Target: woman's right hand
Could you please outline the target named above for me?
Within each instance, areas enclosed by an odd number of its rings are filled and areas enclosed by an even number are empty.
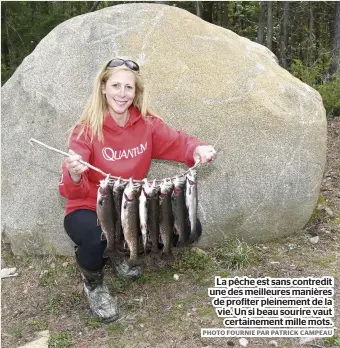
[[[78,161],[81,159],[81,156],[76,154],[71,150],[69,150],[70,156],[65,159],[65,164],[68,171],[73,182],[78,183],[81,181],[82,173],[88,169],[88,167]]]

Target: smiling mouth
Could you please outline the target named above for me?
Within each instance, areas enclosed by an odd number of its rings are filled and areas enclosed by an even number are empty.
[[[128,102],[126,101],[121,101],[115,100],[115,102],[119,105],[123,105]]]

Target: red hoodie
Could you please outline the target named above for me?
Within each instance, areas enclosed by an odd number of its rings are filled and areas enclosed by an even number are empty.
[[[84,161],[111,175],[128,179],[132,177],[136,180],[143,180],[146,176],[152,159],[162,159],[185,163],[189,167],[194,166],[193,153],[195,148],[200,145],[206,145],[195,138],[187,135],[183,132],[174,130],[168,127],[163,121],[156,117],[150,117],[146,121],[135,107],[129,107],[130,117],[125,127],[120,127],[108,113],[104,121],[103,130],[104,140],[102,144],[95,135],[91,144],[90,135],[82,134],[78,140],[76,139],[80,129],[79,124],[74,130],[69,148],[82,157]],[[60,195],[67,198],[65,216],[75,210],[82,209],[96,210],[97,191],[100,180],[104,179],[103,175],[91,169],[86,170],[82,175],[81,181],[77,184],[73,182],[63,162],[59,189]]]

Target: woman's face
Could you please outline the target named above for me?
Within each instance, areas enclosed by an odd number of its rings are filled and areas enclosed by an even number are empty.
[[[107,103],[111,114],[113,113],[119,115],[125,113],[132,103],[135,96],[135,77],[134,73],[129,71],[124,70],[120,70],[111,74],[110,78],[107,81],[102,87],[102,91],[106,96]]]

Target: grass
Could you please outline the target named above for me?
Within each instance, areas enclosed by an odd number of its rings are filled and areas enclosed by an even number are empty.
[[[19,339],[23,337],[23,327],[18,325],[13,327],[12,326],[11,333],[11,334],[14,338]]]
[[[90,318],[87,322],[87,327],[94,329],[96,329],[100,327],[101,327],[102,323],[101,323],[100,319],[96,318]]]
[[[28,323],[33,326],[37,331],[41,331],[46,330],[48,329],[48,325],[45,321],[39,320],[33,320]]]
[[[74,347],[74,346],[72,342],[72,335],[69,333],[61,332],[50,337],[49,341],[48,342],[48,348],[70,348]]]
[[[191,251],[187,253],[184,253],[182,256],[172,267],[174,271],[183,272],[203,272],[207,270],[208,268],[212,268],[213,264],[211,258],[209,254],[204,252]]]
[[[47,311],[48,309],[49,314],[53,315],[57,315],[61,309],[62,301],[61,297],[57,295],[58,296],[52,297],[49,301],[49,302],[47,306]]]
[[[340,337],[336,335],[333,335],[335,336],[324,338],[323,340],[325,344],[331,344],[335,346],[339,346],[340,348]]]
[[[109,336],[116,336],[120,335],[124,332],[124,328],[122,324],[118,323],[115,323],[108,325],[107,330]]]
[[[225,239],[224,241],[215,247],[212,251],[212,255],[219,267],[223,268],[227,270],[237,270],[248,267],[249,265],[257,262],[255,253],[252,247],[244,242],[237,239]]]

